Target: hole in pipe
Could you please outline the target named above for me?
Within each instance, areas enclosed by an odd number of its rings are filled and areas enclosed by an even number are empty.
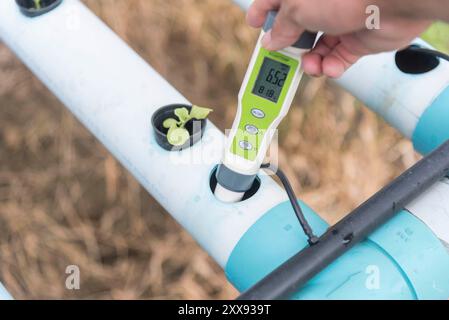
[[[412,51],[410,47],[403,50],[397,52],[395,56],[395,61],[398,68],[403,72],[407,74],[411,74],[415,75],[424,74],[433,70],[438,67],[440,63],[439,59],[431,54],[420,52]],[[410,46],[419,48],[419,45],[414,45]]]
[[[343,238],[343,243],[345,246],[349,245],[352,241],[354,237],[354,235],[355,234],[351,233],[347,235]]]
[[[243,199],[240,202],[244,201],[249,199],[257,193],[260,188],[261,184],[261,181],[259,177],[256,177],[252,186],[244,195]],[[212,171],[210,178],[210,188],[212,193],[214,195],[217,184],[216,173],[218,168],[218,164]]]
[[[186,108],[190,112],[192,108],[192,105],[178,104],[172,104],[160,108],[154,112],[151,119],[151,123],[157,144],[165,150],[170,151],[181,151],[191,147],[201,140],[205,131],[207,123],[207,119],[197,120],[191,120],[186,123],[185,128],[189,133],[189,140],[180,146],[174,146],[169,143],[167,135],[168,129],[163,126],[164,121],[170,118],[176,119],[175,110],[181,108]]]
[[[15,0],[20,9],[23,14],[29,17],[34,17],[39,16],[48,12],[52,10],[61,4],[63,0],[39,0],[41,1],[35,0]]]

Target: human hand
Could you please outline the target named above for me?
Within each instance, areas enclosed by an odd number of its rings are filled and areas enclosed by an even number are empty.
[[[247,16],[248,24],[259,29],[265,22],[268,12],[272,10],[278,10],[278,15],[271,31],[266,34],[262,42],[263,46],[269,50],[275,51],[292,45],[305,30],[314,31],[323,31],[324,33],[314,49],[303,56],[303,68],[306,73],[313,76],[325,75],[334,78],[338,78],[361,57],[370,54],[403,48],[419,35],[430,25],[431,21],[425,18],[409,15],[398,9],[398,3],[406,6],[409,0],[377,0],[372,1],[358,0],[255,0],[249,10]],[[372,4],[376,5],[381,9],[380,29],[371,30],[366,27],[366,7]]]

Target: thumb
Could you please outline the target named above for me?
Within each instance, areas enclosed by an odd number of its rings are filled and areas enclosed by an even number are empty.
[[[262,40],[262,45],[268,50],[272,51],[276,51],[290,46],[296,42],[305,29],[298,25],[291,19],[286,11],[286,6],[282,6],[277,16],[272,29],[266,34]]]

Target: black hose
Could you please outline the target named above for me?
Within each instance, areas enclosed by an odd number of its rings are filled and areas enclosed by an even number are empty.
[[[303,212],[298,202],[297,198],[291,185],[287,177],[281,169],[277,168],[275,169],[271,167],[271,164],[263,164],[260,168],[268,169],[277,175],[277,176],[283,185],[286,191],[290,201],[293,209],[304,232],[308,238],[308,242],[311,246],[317,243],[319,238],[314,234],[312,229],[310,225],[305,217]]]
[[[439,51],[427,48],[424,48],[416,45],[412,45],[408,47],[404,50],[414,51],[414,52],[426,54],[439,58],[449,61],[449,55]]]

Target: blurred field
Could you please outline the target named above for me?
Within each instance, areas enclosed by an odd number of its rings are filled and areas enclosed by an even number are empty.
[[[233,298],[237,293],[227,282],[221,270],[108,153],[4,46],[0,44],[0,279],[17,299],[53,298],[174,299]],[[418,159],[409,143],[350,96],[321,79],[308,79],[287,120],[281,128],[281,163],[302,198],[329,221],[333,223]],[[236,97],[257,33],[245,26],[243,13],[227,1],[203,0],[85,0],[86,4],[100,16],[154,67],[193,102],[215,108],[212,120],[223,129],[231,125],[235,111]],[[73,292],[64,289],[65,269],[70,263],[81,267],[81,290]]]

